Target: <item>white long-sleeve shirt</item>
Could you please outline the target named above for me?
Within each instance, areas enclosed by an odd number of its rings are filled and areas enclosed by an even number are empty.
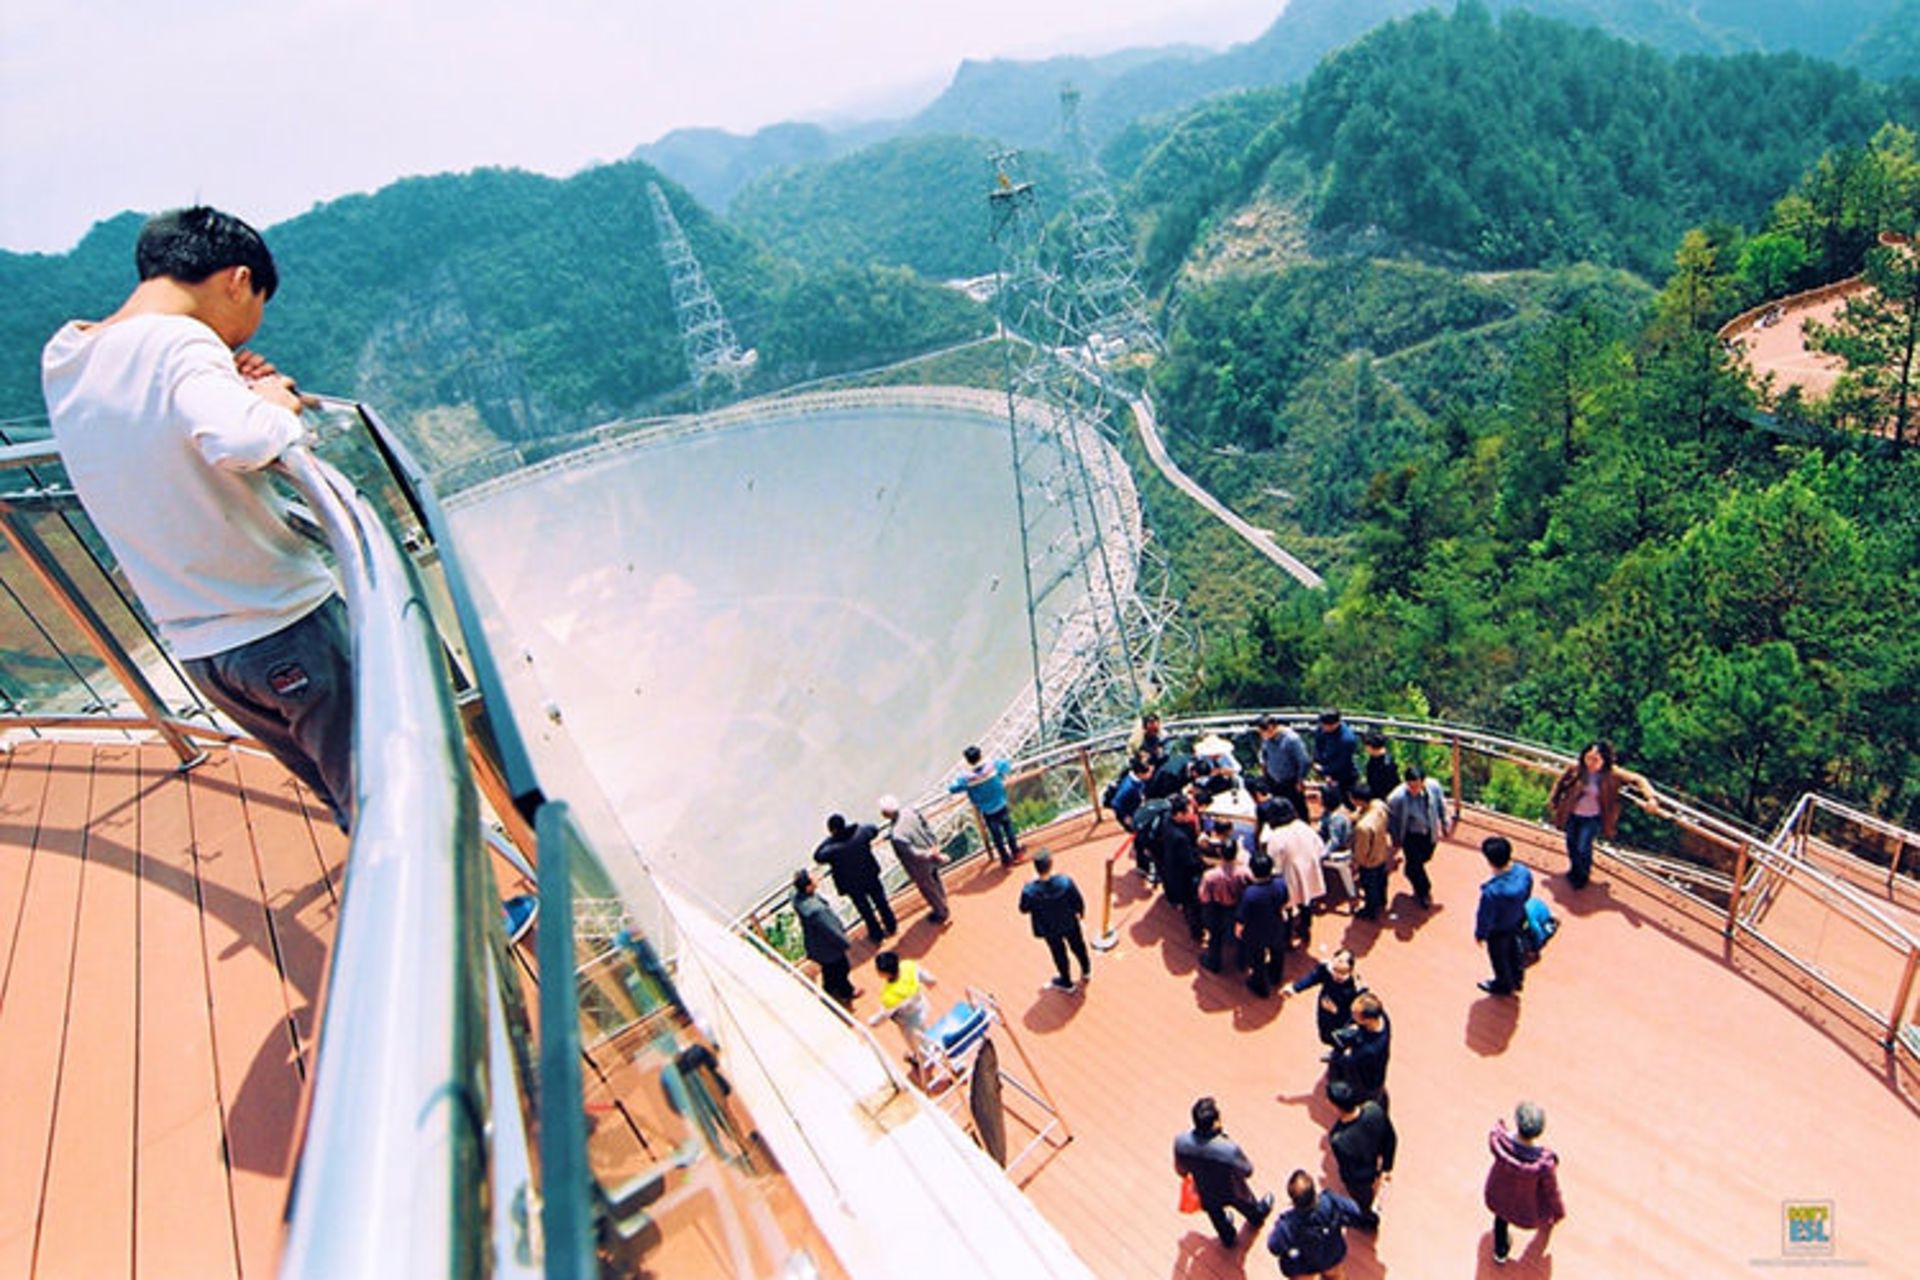
[[[191,317],[154,314],[103,325],[71,321],[48,342],[42,357],[43,388],[53,430],[70,482],[170,648],[183,660],[214,655],[282,630],[322,604],[336,588],[318,553],[288,527],[285,505],[261,470],[307,434],[298,417],[253,393],[235,369],[232,353],[210,327]]]

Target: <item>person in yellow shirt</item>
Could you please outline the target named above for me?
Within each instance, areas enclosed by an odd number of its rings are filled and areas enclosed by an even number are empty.
[[[875,957],[874,965],[885,981],[880,992],[881,1007],[867,1018],[870,1027],[891,1019],[900,1030],[907,1047],[909,1057],[917,1069],[925,1064],[924,1042],[930,1019],[926,990],[939,984],[936,976],[913,960],[901,958],[896,950],[881,950]]]

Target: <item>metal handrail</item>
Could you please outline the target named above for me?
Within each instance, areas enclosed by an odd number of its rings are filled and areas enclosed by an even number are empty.
[[[469,1275],[486,1269],[491,1201],[486,1128],[491,1108],[483,880],[476,807],[440,645],[429,623],[418,578],[376,512],[334,469],[297,447],[275,465],[307,501],[325,529],[344,582],[354,634],[355,816],[344,897],[331,960],[307,1126],[291,1203],[280,1273],[289,1277]]]
[[[1855,885],[1795,856],[1784,842],[1803,811],[1814,803],[1847,814],[1854,812],[1817,797],[1804,797],[1777,837],[1691,799],[1663,789],[1658,792],[1659,816],[1737,856],[1724,904],[1700,892],[1720,887],[1691,864],[1639,851],[1602,848],[1601,853],[1632,874],[1651,879],[1713,913],[1727,938],[1743,937],[1777,955],[1881,1028],[1883,1044],[1892,1049],[1920,969],[1920,937]],[[1888,1009],[1877,1008],[1843,986],[1811,958],[1799,955],[1761,932],[1758,910],[1752,910],[1754,888],[1788,884],[1809,894],[1826,910],[1853,923],[1907,961],[1900,988]],[[1450,748],[1453,755],[1452,800],[1457,813],[1465,806],[1460,768],[1462,752],[1555,777],[1577,758],[1574,754],[1535,742],[1471,726],[1350,712],[1342,718],[1356,728],[1377,728],[1397,740]],[[1121,725],[1084,739],[1025,754],[1012,762],[1014,781],[1070,767],[1086,776],[1090,807],[1098,822],[1098,804],[1093,792],[1093,756],[1123,754],[1132,726]],[[1248,711],[1166,719],[1165,732],[1174,736],[1247,733],[1261,712]],[[937,786],[913,801],[933,822],[967,803]],[[750,928],[779,910],[785,889],[772,888],[735,920],[735,928]],[[1272,712],[1286,722],[1301,725],[1317,722],[1318,711],[1294,708]],[[1899,831],[1875,820],[1875,827]],[[1537,824],[1539,820],[1500,815]]]

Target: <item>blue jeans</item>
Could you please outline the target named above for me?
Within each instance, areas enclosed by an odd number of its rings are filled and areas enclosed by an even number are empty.
[[[188,660],[183,664],[196,685],[249,736],[255,739],[328,805],[340,830],[348,830],[353,799],[352,776],[353,700],[350,639],[345,606],[337,596],[281,631],[210,657]]]
[[[1017,836],[1009,806],[990,813],[983,812],[981,816],[986,827],[991,845],[1003,865],[1010,863],[1012,858],[1020,852]]]
[[[1586,816],[1574,815],[1569,818],[1565,831],[1567,852],[1571,863],[1569,878],[1575,888],[1584,888],[1591,875],[1594,843],[1602,828],[1601,815]]]

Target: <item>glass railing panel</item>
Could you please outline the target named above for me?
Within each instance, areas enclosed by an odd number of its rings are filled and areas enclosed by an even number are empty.
[[[0,551],[0,576],[4,581],[4,607],[0,609],[0,666],[6,673],[7,692],[23,714],[139,716],[139,709],[111,673],[68,607],[51,592],[10,539]],[[9,518],[30,544],[25,554],[45,557],[99,621],[112,641],[147,681],[169,714],[182,718],[208,718],[202,700],[159,641],[115,569],[91,523],[71,500],[30,502],[17,498]],[[26,478],[16,471],[0,474],[0,492]]]

